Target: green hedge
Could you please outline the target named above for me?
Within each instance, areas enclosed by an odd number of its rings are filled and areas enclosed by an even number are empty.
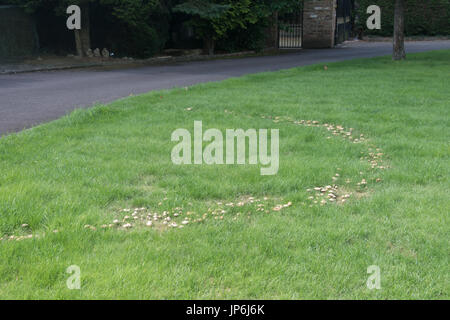
[[[405,31],[407,36],[422,35],[450,35],[450,0],[405,0]],[[393,31],[394,11],[394,6],[395,0],[356,0],[356,13],[359,19],[357,26],[364,29],[364,34],[386,36],[391,36]],[[381,8],[381,30],[368,30],[366,26],[366,21],[369,15],[366,12],[368,5],[379,5]]]

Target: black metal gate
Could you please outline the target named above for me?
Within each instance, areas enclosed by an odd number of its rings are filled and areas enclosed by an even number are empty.
[[[278,47],[281,49],[302,48],[303,23],[303,14],[301,11],[296,13],[286,14],[278,18]]]
[[[352,28],[351,18],[354,5],[354,0],[337,0],[336,17],[336,22],[335,43],[337,44],[341,43],[349,39],[351,34]]]

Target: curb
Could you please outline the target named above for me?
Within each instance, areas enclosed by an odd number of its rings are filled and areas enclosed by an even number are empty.
[[[268,54],[264,52],[258,53],[255,51],[244,51],[235,53],[211,55],[189,55],[176,57],[172,56],[151,58],[143,60],[132,60],[104,62],[86,64],[49,67],[36,68],[12,71],[0,71],[0,75],[27,73],[49,71],[57,71],[75,69],[79,69],[97,67],[105,67],[143,65],[157,65],[163,63],[172,62],[174,63],[179,62],[202,61],[215,60],[215,59],[239,57],[256,56]]]

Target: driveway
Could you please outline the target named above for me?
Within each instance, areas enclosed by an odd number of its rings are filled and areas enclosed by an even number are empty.
[[[217,81],[246,74],[277,70],[313,64],[379,56],[391,54],[392,48],[391,43],[385,42],[350,42],[332,49],[310,50],[305,50],[273,56],[252,57],[233,59],[214,60],[124,69],[91,69],[0,75],[0,135],[19,131],[26,128],[61,117],[75,109],[89,107],[96,103],[105,103],[134,94],[144,93],[153,90],[192,85],[198,83],[212,81]],[[450,49],[450,39],[441,41],[427,41],[407,42],[406,47],[408,53],[445,49]]]

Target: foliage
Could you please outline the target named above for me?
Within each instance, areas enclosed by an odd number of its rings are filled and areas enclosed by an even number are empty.
[[[261,21],[257,23],[248,25],[245,29],[241,28],[234,29],[229,31],[225,36],[217,41],[217,50],[228,52],[233,52],[244,51],[249,50],[260,51],[264,49],[265,43],[266,38],[267,24]]]
[[[188,0],[174,7],[174,11],[190,15],[192,18],[191,23],[196,29],[198,37],[205,39],[221,40],[218,44],[219,48],[231,51],[242,48],[258,50],[264,46],[267,28],[270,20],[269,17],[275,12],[283,13],[298,10],[302,6],[302,1],[296,0],[273,1],[263,0]]]
[[[65,16],[65,8],[70,4],[90,4],[92,47],[106,46],[119,55],[129,55],[141,57],[150,56],[161,50],[169,39],[169,32],[172,19],[189,19],[188,24],[194,27],[196,35],[199,39],[219,40],[218,48],[225,51],[248,50],[258,50],[264,47],[271,15],[275,12],[284,13],[299,10],[302,0],[284,0],[280,1],[256,0],[122,0],[0,0],[4,3],[18,4],[22,6],[28,11],[37,15],[39,24],[39,17],[45,17],[46,25],[49,18],[48,8],[52,8],[55,15],[54,24],[62,24],[60,19]],[[61,39],[68,36],[67,32],[55,30],[53,38],[55,43],[67,43]],[[52,37],[46,34],[43,37],[47,43]],[[46,27],[45,33],[56,28]]]
[[[130,0],[0,0],[0,4],[13,4],[20,5],[37,16],[38,28],[40,23],[51,25],[42,29],[46,32],[53,30],[52,25],[63,25],[61,21],[65,16],[65,8],[70,4],[90,3],[92,19],[91,24],[91,33],[93,40],[93,46],[106,46],[120,55],[129,55],[143,57],[149,56],[161,50],[169,40],[169,35],[175,22],[188,20],[188,24],[194,27],[196,36],[201,39],[208,39],[216,41],[218,49],[228,51],[263,48],[272,14],[276,11],[280,16],[299,11],[303,5],[303,0]],[[406,35],[450,35],[450,0],[430,0],[424,1],[406,0]],[[355,14],[359,17],[355,28],[363,29],[366,34],[392,36],[394,11],[394,0],[358,0]],[[379,4],[382,9],[382,29],[370,31],[365,26],[368,15],[365,8],[373,4]],[[42,37],[45,43],[53,39],[54,44],[68,44],[62,38],[67,37],[67,33],[54,29],[52,35],[47,34]],[[47,20],[52,20],[49,11],[55,15],[52,24]]]
[[[245,28],[246,24],[249,23],[256,22],[257,18],[251,11],[251,0],[188,0],[188,1],[178,5],[173,8],[174,12],[180,12],[193,16],[191,23],[196,28],[198,36],[203,38],[207,37],[216,40],[224,36],[228,31],[238,27]]]
[[[192,0],[187,2],[182,3],[174,7],[174,11],[178,11],[194,16],[198,16],[203,19],[210,20],[221,18],[231,6],[223,4],[218,4],[205,0]]]
[[[21,5],[26,11],[37,15],[39,24],[39,16],[42,11],[48,11],[49,8],[53,8],[55,16],[65,16],[67,6],[71,4],[90,4],[91,11],[90,16],[96,15],[97,19],[91,19],[91,35],[96,39],[106,38],[110,49],[117,51],[122,55],[131,55],[139,57],[148,57],[161,50],[168,38],[169,22],[169,10],[167,1],[163,0],[24,0],[2,0],[6,3]],[[98,46],[98,42],[91,44],[95,47]]]
[[[429,0],[425,1],[409,0],[405,0],[405,32],[407,36],[420,35],[450,35],[450,0]],[[394,1],[390,0],[358,0],[357,5],[356,13],[360,20],[357,23],[357,27],[362,28],[366,34],[385,36],[392,36],[394,21]],[[381,30],[367,30],[366,25],[366,21],[369,15],[366,12],[367,7],[374,4],[379,5],[382,11],[382,23]]]
[[[169,10],[164,1],[160,0],[147,0],[143,1],[135,0],[101,0],[101,4],[110,8],[112,14],[116,19],[117,24],[114,28],[122,41],[115,46],[124,53],[139,57],[147,57],[152,55],[161,50],[168,38],[169,22]]]

